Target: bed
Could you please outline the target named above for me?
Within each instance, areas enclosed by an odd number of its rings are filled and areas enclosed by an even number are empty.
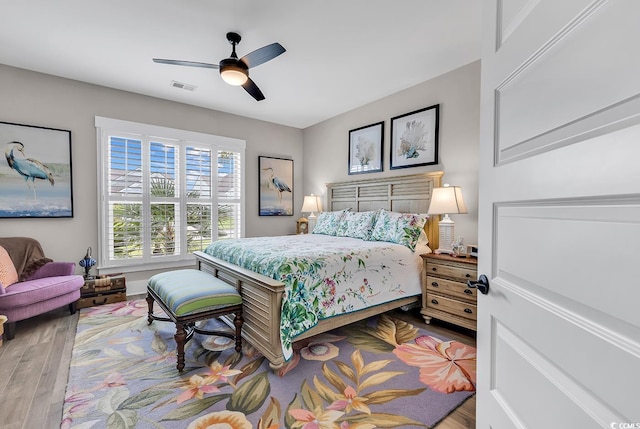
[[[409,251],[403,256],[379,242],[369,243],[368,249],[360,250],[356,238],[348,238],[340,241],[316,233],[307,236],[267,237],[244,239],[238,244],[242,249],[222,252],[219,258],[203,252],[196,252],[197,267],[235,286],[243,296],[245,322],[242,336],[268,359],[273,370],[281,368],[291,354],[291,341],[302,339],[382,313],[419,302],[422,290],[425,286],[419,254],[423,250]],[[296,311],[287,296],[293,296],[290,276],[275,276],[261,268],[257,262],[264,261],[268,256],[286,248],[296,247],[302,249],[319,248],[319,241],[325,246],[346,249],[352,248],[356,259],[361,258],[370,266],[383,267],[386,271],[378,273],[382,276],[373,283],[385,285],[383,293],[353,294],[350,299],[333,306],[331,302],[320,302],[327,310],[311,323],[287,331],[288,321]],[[408,213],[427,213],[432,189],[441,185],[442,171],[414,175],[333,183],[327,185],[326,212],[339,212],[347,209],[354,212],[372,212],[381,209],[393,212]],[[437,218],[429,218],[424,227],[431,248],[438,248]],[[340,278],[343,287],[352,292],[364,287],[362,277],[345,275],[341,271]],[[401,268],[373,261],[376,254],[383,259],[396,260]],[[263,255],[255,253],[248,246],[252,244],[271,250]],[[315,272],[317,279],[337,278],[327,271]],[[401,279],[402,264],[408,275],[417,278],[418,285],[408,279]],[[330,254],[322,251],[322,270]],[[357,271],[358,261],[353,269],[345,263],[343,271]],[[315,295],[316,301],[322,301],[322,296]],[[239,264],[244,264],[252,269],[244,268]],[[378,295],[386,295],[378,301]],[[311,320],[300,316],[299,320]],[[341,258],[346,262],[343,251]]]

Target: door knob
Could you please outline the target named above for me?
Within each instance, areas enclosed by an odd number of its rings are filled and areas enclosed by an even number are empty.
[[[481,276],[480,274],[478,281],[473,281],[469,280],[467,283],[467,287],[470,288],[475,288],[483,294],[487,294],[489,290],[489,283],[488,278],[483,273]]]

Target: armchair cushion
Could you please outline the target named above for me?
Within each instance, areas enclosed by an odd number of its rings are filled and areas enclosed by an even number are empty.
[[[76,301],[80,296],[80,290],[84,283],[83,277],[78,274],[73,276],[60,276],[50,277],[16,283],[11,287],[6,290],[0,301],[0,314],[6,314],[11,311],[16,311],[21,307],[39,304],[44,307],[47,301],[53,300],[58,297],[77,292]],[[10,316],[9,321],[16,320]],[[51,309],[58,308],[53,306]]]

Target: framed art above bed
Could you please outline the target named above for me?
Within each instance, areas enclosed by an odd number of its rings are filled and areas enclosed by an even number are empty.
[[[439,105],[435,105],[391,118],[390,169],[396,169],[438,164],[439,109]]]
[[[384,121],[362,127],[349,131],[349,148],[348,171],[348,175],[378,172],[383,171],[383,151]]]

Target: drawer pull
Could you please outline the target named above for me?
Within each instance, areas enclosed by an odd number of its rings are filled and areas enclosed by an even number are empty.
[[[468,272],[465,276],[467,278],[471,278],[471,276]]]
[[[469,295],[473,293],[471,289],[464,289],[464,293],[469,294]]]
[[[107,297],[104,297],[104,301],[100,303],[98,303],[94,297],[93,302],[94,306],[97,305],[102,305],[106,303],[107,303]]]
[[[432,299],[431,302],[431,303],[436,305],[439,304],[437,300],[436,299]]]
[[[432,271],[437,271],[437,267],[432,267]]]
[[[471,309],[467,308],[465,308],[464,311],[465,313],[472,314],[473,312]]]
[[[433,282],[430,284],[434,287],[439,287],[439,284],[438,283],[434,281],[435,282]]]

